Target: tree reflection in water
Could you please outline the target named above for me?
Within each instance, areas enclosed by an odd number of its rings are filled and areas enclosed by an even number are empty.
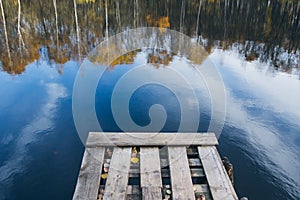
[[[234,50],[240,53],[243,60],[250,61],[256,60],[269,64],[271,68],[278,69],[290,73],[292,69],[299,68],[300,58],[299,48],[300,28],[300,2],[296,0],[274,0],[270,1],[252,0],[195,0],[178,2],[174,1],[156,1],[102,0],[46,1],[39,0],[23,1],[16,0],[10,1],[1,1],[1,12],[2,19],[0,23],[0,57],[2,70],[10,74],[20,74],[25,71],[26,65],[40,58],[39,48],[43,46],[47,47],[49,62],[57,65],[60,73],[62,72],[62,64],[71,59],[79,61],[81,56],[85,56],[108,35],[113,35],[130,28],[145,26],[155,26],[165,28],[169,28],[180,31],[198,40],[206,49],[210,53],[213,48],[220,48],[224,50]],[[127,63],[120,58],[116,63]],[[105,8],[107,5],[107,13]]]

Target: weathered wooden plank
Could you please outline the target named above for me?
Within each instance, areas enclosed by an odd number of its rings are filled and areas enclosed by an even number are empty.
[[[205,177],[204,170],[200,168],[196,169],[192,169],[190,170],[191,172],[191,177]]]
[[[207,184],[195,184],[194,186],[194,190],[195,194],[204,194],[205,196],[205,200],[212,200],[211,196],[210,195],[209,188]]]
[[[189,166],[194,167],[201,167],[202,165],[199,158],[189,158],[188,160]],[[169,162],[168,159],[162,159],[161,157],[160,162],[161,166],[169,166]]]
[[[101,148],[86,148],[84,154],[82,163],[75,191],[73,196],[73,200],[97,199],[99,185],[100,183],[100,176],[105,152],[105,148],[103,147],[99,147]]]
[[[201,167],[202,165],[199,159],[200,158],[192,158],[188,159],[189,166],[194,167]]]
[[[136,194],[128,194],[126,198],[126,200],[140,200],[141,199],[140,195]]]
[[[195,199],[191,177],[186,151],[186,147],[168,147],[168,151],[170,167],[170,171],[172,190],[172,197],[174,200],[178,200],[182,199],[191,200]]]
[[[194,187],[194,191],[196,192],[203,193],[209,193],[209,188],[207,184],[196,184],[192,187]]]
[[[143,200],[147,200],[162,199],[161,188],[162,187],[150,186],[148,187],[143,187],[142,190],[142,198]]]
[[[161,171],[160,163],[159,150],[157,147],[144,147],[140,149],[140,169],[142,193],[143,197],[144,200],[161,199],[162,197],[161,190],[162,186]]]
[[[152,147],[142,147],[144,148],[140,148],[140,162],[141,182],[141,187],[155,186],[162,187],[161,174],[160,163],[159,152],[158,148]]]
[[[165,159],[160,158],[160,162],[161,168],[169,166],[169,162],[167,158]]]
[[[94,132],[90,132],[86,145],[87,147],[104,146],[152,146],[183,146],[196,145],[200,146],[205,145],[217,145],[218,143],[217,139],[214,133],[112,133]]]
[[[199,168],[201,169],[193,169],[189,170],[191,171],[191,176],[192,178],[201,177],[205,177],[205,175],[203,169]],[[137,178],[140,177],[140,171],[137,169],[130,169],[129,173],[129,177],[133,178]],[[162,178],[166,178],[170,177],[169,172],[169,170],[167,169],[161,169],[161,176]]]
[[[141,194],[141,190],[139,185],[128,185],[127,188],[127,194],[133,194],[140,195]]]
[[[131,154],[131,148],[128,147],[124,148],[115,147],[113,151],[108,175],[106,183],[105,191],[103,199],[106,200],[119,200],[124,199],[126,198],[126,194],[127,186],[129,175],[130,162]]]
[[[237,200],[238,198],[232,185],[229,178],[223,165],[220,157],[217,151],[216,147],[212,146],[208,147],[198,147],[199,154],[208,182],[211,192],[213,199],[216,199]]]

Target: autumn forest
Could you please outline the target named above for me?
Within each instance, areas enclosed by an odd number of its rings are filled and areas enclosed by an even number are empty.
[[[246,61],[258,60],[269,64],[273,68],[288,72],[299,67],[300,9],[300,2],[296,0],[271,0],[267,1],[255,0],[185,0],[181,1],[169,0],[165,1],[157,0],[149,1],[145,0],[141,1],[137,0],[132,1],[124,0],[70,0],[66,1],[20,0],[0,0],[1,5],[0,30],[0,69],[10,74],[20,74],[25,71],[26,66],[41,57],[40,47],[48,49],[46,58],[51,65],[61,68],[65,62],[71,59],[81,61],[96,45],[105,40],[105,38],[123,31],[129,28],[154,26],[158,27],[174,29],[198,40],[206,49],[209,53],[213,48],[230,49],[236,49]],[[131,60],[125,56],[124,59]]]

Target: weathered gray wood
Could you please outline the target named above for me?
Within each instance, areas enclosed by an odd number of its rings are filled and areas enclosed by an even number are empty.
[[[196,169],[192,169],[190,170],[191,172],[191,177],[205,177],[204,170],[200,168]]]
[[[155,186],[162,187],[161,174],[159,151],[157,147],[142,147],[144,148],[140,148],[140,162],[141,182],[141,187]]]
[[[126,200],[140,200],[141,199],[140,195],[136,194],[128,194],[126,198]]]
[[[161,157],[160,162],[161,168],[168,166],[169,166],[169,162],[167,158],[166,159],[162,159]]]
[[[203,169],[199,168],[201,169],[193,169],[189,170],[191,171],[191,177],[205,177],[205,175]],[[130,169],[129,173],[129,177],[134,178],[136,178],[140,177],[140,171],[137,169]],[[169,178],[170,176],[169,174],[169,170],[167,169],[161,169],[161,177],[164,178]]]
[[[200,162],[199,158],[189,158],[188,160],[189,166],[194,167],[201,167],[202,165]],[[162,159],[161,157],[160,161],[161,167],[169,166],[169,162],[168,159]]]
[[[100,176],[105,152],[105,148],[104,147],[101,147],[97,148],[86,148],[84,154],[80,171],[75,191],[73,196],[73,200],[97,199],[99,185],[100,183]]]
[[[215,146],[210,146],[208,147],[198,147],[199,154],[208,182],[213,199],[216,199],[237,200],[238,198],[232,185],[229,178],[223,165],[220,157]]]
[[[143,198],[145,200],[157,199],[161,199],[162,197],[161,190],[162,186],[161,171],[160,163],[159,150],[157,147],[144,147],[140,149],[140,167],[141,183]]]
[[[104,196],[103,199],[106,200],[118,200],[125,199],[126,197],[126,193],[129,175],[130,162],[131,154],[131,148],[128,147],[124,148],[114,147],[113,153],[112,156],[108,175],[106,183]]]
[[[190,158],[189,160],[188,158],[189,166],[196,167],[201,167],[202,165],[199,159],[197,158]]]
[[[200,146],[205,145],[217,145],[218,143],[217,139],[214,133],[112,133],[94,132],[90,132],[89,136],[87,140],[86,146],[90,147],[99,146],[147,146],[183,146],[196,145]]]
[[[191,177],[191,175],[186,152],[186,147],[168,147],[168,151],[170,167],[170,171],[172,190],[172,198],[175,200],[180,200],[182,199],[191,200],[195,199]]]
[[[140,195],[141,193],[141,189],[139,185],[128,185],[127,188],[127,194],[135,194]]]
[[[147,200],[162,199],[161,188],[162,187],[150,186],[148,187],[143,187],[142,190],[142,198],[143,200]]]
[[[212,197],[211,199],[209,188],[207,184],[195,184],[194,187],[194,192],[197,193],[204,194],[205,196],[205,200],[212,200]]]
[[[214,134],[208,133],[126,133],[90,133],[87,142],[87,148],[84,156],[73,199],[96,199],[100,181],[100,176],[104,159],[106,146],[122,146],[125,148],[114,147],[113,154],[110,161],[110,166],[105,188],[104,199],[140,199],[143,195],[143,199],[161,199],[162,177],[170,177],[172,186],[172,199],[195,199],[194,190],[204,193],[207,199],[210,199],[210,190],[213,199],[237,200],[236,194],[224,168],[222,162],[216,149],[213,145],[219,144]],[[197,186],[193,187],[191,177],[202,177],[206,175],[210,189]],[[141,187],[137,186],[138,191],[128,191],[128,179],[130,174],[130,177],[141,177]],[[141,147],[140,158],[140,162],[130,164],[131,152],[132,145]],[[189,154],[192,158],[188,159],[186,147],[190,145],[200,146],[198,148],[192,147],[189,150]],[[169,169],[161,169],[161,167],[170,165]],[[157,146],[166,146],[160,151]],[[198,156],[198,151],[200,160],[194,156]]]
[[[205,193],[209,193],[209,188],[207,184],[196,184],[192,187],[194,187],[194,191],[196,192]]]

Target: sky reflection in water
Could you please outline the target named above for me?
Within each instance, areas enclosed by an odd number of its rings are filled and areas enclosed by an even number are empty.
[[[0,99],[0,199],[71,199],[77,177],[83,151],[83,146],[77,136],[72,114],[72,90],[80,59],[107,37],[131,28],[146,26],[164,27],[183,32],[203,45],[220,72],[225,84],[227,97],[227,109],[226,122],[220,140],[219,150],[222,155],[228,156],[234,165],[235,175],[235,188],[240,196],[247,196],[251,199],[299,199],[300,195],[300,123],[299,36],[299,1],[276,0],[272,1],[250,0],[223,0],[183,1],[176,3],[169,1],[92,1],[76,1],[78,22],[74,20],[74,1],[33,1],[21,1],[20,26],[21,36],[18,31],[18,2],[2,1],[5,14],[6,31],[2,17],[0,25]],[[180,116],[179,104],[174,93],[159,85],[147,85],[140,88],[133,94],[129,105],[133,120],[142,126],[149,123],[148,110],[155,103],[163,104],[168,116],[163,131],[175,131],[179,128]],[[123,74],[138,65],[146,62],[141,52],[127,56],[131,62],[116,62],[114,69],[106,71],[100,81],[95,100],[98,120],[105,131],[119,131],[112,114],[110,104],[112,89]],[[201,113],[198,131],[207,131],[210,119],[211,107],[210,97],[204,82],[194,72],[192,67],[177,64],[185,60],[172,55],[169,64],[184,72],[194,85]],[[185,91],[184,85],[176,85],[180,90]],[[160,67],[161,76],[167,71]],[[20,43],[20,38],[24,40],[24,44]],[[108,12],[106,19],[105,6]],[[5,32],[9,35],[6,41]]]
[[[285,197],[296,199],[299,194],[297,190],[300,182],[298,169],[300,166],[298,153],[300,146],[299,129],[299,117],[297,100],[300,94],[298,77],[294,75],[288,75],[284,73],[269,74],[265,72],[268,67],[255,62],[245,62],[240,60],[237,54],[231,51],[224,52],[216,49],[210,56],[211,60],[215,63],[221,74],[225,84],[227,96],[227,112],[226,123],[221,137],[219,149],[222,155],[229,156],[235,167],[235,175],[236,187],[238,194],[254,198]],[[1,93],[4,98],[1,104],[1,116],[2,120],[1,131],[1,186],[5,192],[1,193],[5,197],[18,198],[21,194],[29,197],[33,195],[51,194],[52,189],[58,191],[57,196],[71,197],[80,163],[82,148],[76,134],[72,120],[71,101],[72,86],[78,66],[75,62],[70,62],[65,65],[62,75],[57,74],[57,68],[51,68],[46,63],[38,66],[34,63],[29,66],[27,73],[19,77],[11,77],[1,72],[1,84],[8,87],[1,87]],[[180,117],[177,100],[172,92],[163,87],[155,85],[148,85],[137,90],[130,102],[130,109],[132,117],[138,124],[144,125],[149,122],[148,109],[153,103],[160,103],[165,107],[168,117],[163,130],[168,131],[177,130]],[[106,71],[99,84],[96,96],[96,107],[98,118],[105,131],[119,131],[113,119],[110,108],[110,98],[112,89],[120,77],[127,71],[140,64],[145,63],[142,53],[137,53],[134,63],[117,65],[114,69]],[[200,104],[201,117],[199,131],[206,131],[209,123],[210,108],[209,95],[203,82],[196,77],[193,68],[183,64],[185,60],[174,56],[170,65],[183,62],[182,69],[191,80],[195,80],[196,89]],[[47,158],[40,158],[44,154],[52,150],[58,144],[58,150],[53,151],[50,155],[51,160],[66,166],[49,165],[46,172],[40,177],[35,177],[35,171],[44,171],[37,162],[47,162]],[[67,166],[73,169],[69,173],[69,178],[62,188],[55,185],[54,178],[49,174],[59,171],[64,178]],[[46,182],[51,191],[38,184],[40,179]],[[18,186],[26,181],[32,180],[35,184]],[[264,195],[256,193],[261,190],[270,192]],[[42,137],[52,138],[47,143]],[[249,186],[248,179],[256,183]],[[13,189],[23,187],[19,193]],[[157,68],[163,75],[164,68]],[[35,189],[40,187],[41,194]],[[63,195],[64,190],[68,191]]]

